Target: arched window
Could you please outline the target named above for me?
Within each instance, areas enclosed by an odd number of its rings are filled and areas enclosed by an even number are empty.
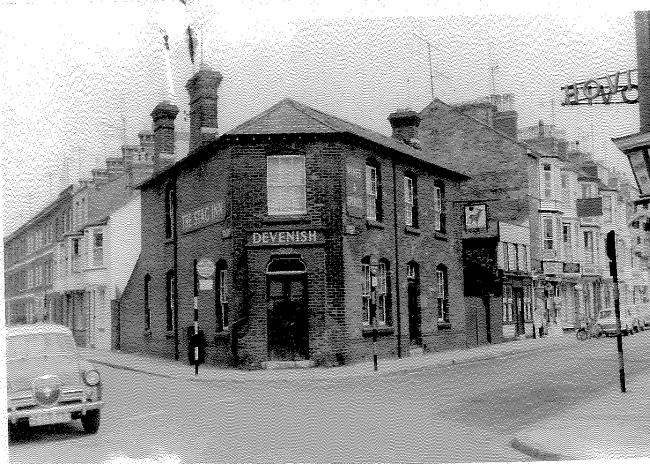
[[[447,268],[441,264],[436,269],[437,291],[438,320],[438,322],[448,323],[449,321],[448,287],[447,272]]]
[[[165,233],[168,239],[174,237],[175,207],[175,191],[172,185],[167,188],[165,198],[166,210]]]
[[[215,305],[216,331],[222,331],[227,330],[229,325],[228,314],[228,304],[229,282],[227,264],[225,260],[219,260],[216,265],[215,278]]]
[[[385,259],[380,259],[377,272],[377,286],[376,290],[377,312],[376,316],[379,324],[391,324],[391,318],[390,278],[389,272],[390,270],[389,262]]]
[[[175,302],[175,278],[173,270],[168,270],[166,277],[166,294],[167,296],[166,300],[167,326],[167,331],[173,331],[175,328],[175,320],[174,316]]]
[[[150,301],[150,294],[151,276],[147,273],[144,278],[144,316],[145,330],[151,330],[151,322]]]
[[[362,274],[362,323],[367,326],[370,322],[370,299],[371,285],[370,262],[370,258],[365,256],[362,260],[361,268]]]

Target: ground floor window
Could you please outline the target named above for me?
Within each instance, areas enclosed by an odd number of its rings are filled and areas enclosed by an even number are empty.
[[[533,318],[532,303],[532,296],[533,292],[531,286],[524,286],[524,317],[526,322],[530,322]]]
[[[442,265],[439,265],[436,271],[437,285],[438,320],[438,322],[442,322],[449,323],[449,311],[448,294],[447,271],[446,267]]]
[[[171,331],[175,329],[174,311],[175,305],[175,279],[173,270],[169,270],[167,274],[166,283],[166,293],[167,323],[167,331]]]
[[[503,305],[503,322],[508,323],[514,321],[513,314],[513,293],[512,286],[508,285],[503,285],[503,293],[502,297]]]

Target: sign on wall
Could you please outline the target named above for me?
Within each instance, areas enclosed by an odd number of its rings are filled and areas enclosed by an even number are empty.
[[[473,205],[465,205],[465,230],[470,231],[487,230],[487,204],[477,204]]]
[[[365,191],[365,165],[359,161],[353,160],[348,160],[346,164],[346,209],[349,216],[361,218],[365,217],[365,209],[364,205]]]
[[[225,219],[226,215],[225,208],[225,203],[222,199],[217,201],[212,202],[194,210],[180,215],[180,232],[185,233],[213,224],[221,222]]]
[[[248,234],[248,245],[259,246],[267,246],[280,245],[285,246],[289,245],[314,244],[324,243],[324,235],[322,231],[314,230],[294,230],[282,231],[275,230],[271,231],[256,231]]]

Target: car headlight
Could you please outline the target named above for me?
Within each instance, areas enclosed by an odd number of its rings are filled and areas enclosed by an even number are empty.
[[[97,385],[100,381],[100,375],[98,371],[94,369],[90,369],[84,372],[84,380],[89,386],[93,386]]]

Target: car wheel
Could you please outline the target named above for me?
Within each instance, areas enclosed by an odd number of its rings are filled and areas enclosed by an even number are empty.
[[[85,431],[90,434],[94,434],[98,431],[100,424],[100,410],[91,410],[86,412],[86,414],[81,416],[81,422]]]

